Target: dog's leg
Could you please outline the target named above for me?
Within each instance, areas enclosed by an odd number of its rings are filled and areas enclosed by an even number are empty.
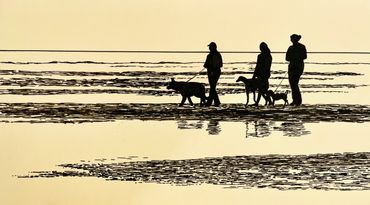
[[[265,101],[265,106],[269,104],[270,105],[271,104],[270,99],[270,97],[265,93],[262,94],[262,95]]]
[[[270,97],[265,94],[263,95],[265,96],[263,96],[265,100],[265,106],[272,104],[270,102]]]
[[[284,106],[288,104],[288,101],[285,97],[284,102]]]
[[[246,92],[247,99],[246,103],[246,107],[248,105],[249,101],[249,92]]]
[[[192,103],[191,97],[188,97],[188,100],[191,106],[192,105],[193,107],[193,101]]]
[[[186,97],[184,96],[182,96],[182,100],[180,104],[179,105],[180,107],[183,106],[186,100]]]
[[[207,97],[205,96],[207,95],[203,95],[200,99],[200,106],[205,106]]]
[[[255,91],[253,91],[253,99],[256,104],[257,99],[256,101],[256,98]]]

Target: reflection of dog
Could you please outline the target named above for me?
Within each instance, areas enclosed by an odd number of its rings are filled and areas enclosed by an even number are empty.
[[[205,87],[202,83],[190,82],[177,82],[173,79],[175,78],[171,78],[171,81],[167,87],[167,89],[172,89],[178,91],[179,91],[182,96],[182,100],[179,106],[182,106],[186,100],[186,98],[187,98],[190,104],[193,105],[193,103],[191,99],[191,96],[195,96],[201,99],[200,104],[200,106],[205,105],[206,101],[205,91]]]
[[[284,107],[287,103],[288,104],[287,96],[288,92],[287,90],[285,93],[275,93],[271,90],[268,90],[266,93],[267,97],[270,97],[272,100],[272,105],[276,104],[275,103],[275,101],[283,99],[281,100],[284,100]]]
[[[260,92],[260,89],[262,85],[260,81],[257,79],[248,79],[242,76],[238,76],[240,77],[235,81],[238,82],[243,82],[245,84],[245,88],[247,99],[246,105],[248,105],[249,101],[249,93],[252,92],[253,94],[253,98],[254,102],[256,102],[256,98],[255,93],[257,90]],[[266,100],[264,92],[262,95]]]

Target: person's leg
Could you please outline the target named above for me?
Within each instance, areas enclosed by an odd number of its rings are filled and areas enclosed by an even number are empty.
[[[219,97],[216,89],[217,83],[219,79],[220,75],[220,73],[216,73],[216,75],[214,77],[214,92],[213,90],[214,94],[214,98],[215,106],[219,106],[221,103],[219,99]]]
[[[289,74],[289,83],[291,88],[292,94],[292,101],[291,105],[300,105],[300,101],[301,96],[298,84],[299,80],[299,76],[294,74]]]
[[[258,90],[258,95],[257,99],[255,103],[255,104],[257,107],[261,98],[261,96],[265,98],[264,99],[269,102],[271,101],[267,99],[265,93],[266,95],[267,89],[268,91],[269,85],[268,80],[260,80],[259,82],[260,86]]]
[[[265,99],[265,105],[268,105],[266,104],[271,105],[272,103],[272,102],[269,96],[267,96],[267,92],[269,88],[269,84],[268,79],[264,81],[264,83],[263,92],[261,93],[263,98]]]
[[[261,95],[261,91],[258,91],[257,99],[256,100],[254,105],[257,106],[258,106],[262,93]]]
[[[288,77],[291,90],[292,103],[289,105],[295,105],[296,103],[296,88],[295,79],[293,74],[289,73],[289,76]]]
[[[303,73],[304,69],[304,64],[302,61],[302,63],[299,67],[299,72],[297,74],[297,80],[296,78],[297,86],[297,98],[296,105],[298,105],[298,106],[302,104],[302,96],[300,91],[299,84],[300,78]]]
[[[213,100],[214,96],[213,97],[214,93],[213,90],[215,89],[213,81],[213,77],[212,73],[209,72],[208,75],[208,79],[210,87],[210,89],[208,97],[206,104],[206,106],[208,106],[212,105]]]
[[[296,88],[296,105],[301,105],[302,103],[302,98],[299,86],[300,75],[299,74],[296,78],[296,83],[297,81]]]
[[[262,97],[265,99],[265,106],[268,105],[272,105],[272,102],[269,96],[265,93],[263,95],[262,93]]]

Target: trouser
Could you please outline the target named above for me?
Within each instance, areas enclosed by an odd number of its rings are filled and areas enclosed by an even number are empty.
[[[268,79],[260,79],[259,81],[260,86],[258,92],[258,94],[255,104],[258,105],[261,97],[262,95],[269,105],[273,104],[269,98],[266,98],[265,93],[268,91],[269,85]]]
[[[297,105],[301,105],[302,103],[302,98],[301,93],[299,87],[299,81],[301,76],[303,72],[303,62],[301,65],[297,66],[291,66],[290,64],[288,73],[289,83],[291,88],[292,94],[292,100],[293,100],[292,104]]]
[[[209,97],[208,98],[207,105],[212,105],[212,104],[214,100],[215,105],[219,105],[220,103],[220,101],[216,90],[216,86],[220,76],[221,72],[222,71],[210,71],[206,74],[208,74],[208,78],[210,87]]]

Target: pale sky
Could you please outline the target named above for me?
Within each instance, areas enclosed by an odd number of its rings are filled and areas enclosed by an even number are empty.
[[[211,41],[215,41],[221,50],[258,50],[258,46],[261,41],[267,42],[273,51],[285,51],[290,44],[289,37],[292,33],[302,34],[302,41],[310,51],[370,51],[370,0],[0,0],[0,49],[94,49],[139,50],[207,50],[206,45]]]

